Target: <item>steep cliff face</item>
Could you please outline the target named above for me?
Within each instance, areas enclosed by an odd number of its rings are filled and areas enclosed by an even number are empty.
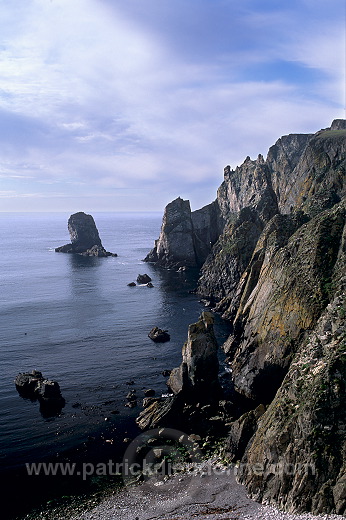
[[[268,403],[274,396],[290,364],[304,332],[313,328],[332,295],[340,273],[337,261],[344,247],[343,238],[346,210],[344,201],[330,210],[326,210],[306,224],[300,227],[288,240],[286,246],[281,243],[286,241],[283,232],[288,221],[282,216],[278,216],[269,223],[256,248],[251,261],[242,278],[241,295],[234,322],[234,333],[227,341],[224,349],[233,355],[232,367],[235,386],[239,392],[256,401]],[[293,227],[289,225],[287,235]]]
[[[286,376],[275,398],[261,419],[256,433],[250,442],[246,453],[242,461],[239,480],[245,484],[251,496],[255,499],[278,505],[288,511],[336,512],[338,514],[346,514],[346,359],[345,326],[346,307],[345,296],[345,282],[335,297],[320,317],[313,331],[303,340]]]
[[[159,238],[155,243],[155,247],[150,252],[144,260],[148,262],[153,262],[164,267],[188,267],[201,266],[210,252],[213,245],[216,241],[223,228],[224,224],[218,205],[216,201],[192,213],[189,200],[184,200],[179,197],[166,206]]]
[[[331,127],[310,135],[294,134],[280,138],[269,150],[266,162],[261,155],[255,162],[248,158],[237,169],[225,168],[223,182],[218,191],[216,205],[219,222],[223,223],[217,230],[218,236],[201,269],[198,292],[215,303],[216,307],[233,325],[233,332],[223,346],[229,356],[236,395],[251,410],[231,423],[226,447],[232,456],[240,460],[242,469],[239,477],[256,499],[277,504],[290,511],[310,510],[316,513],[346,513],[345,438],[345,377],[345,331],[346,213],[346,120],[335,120]]]

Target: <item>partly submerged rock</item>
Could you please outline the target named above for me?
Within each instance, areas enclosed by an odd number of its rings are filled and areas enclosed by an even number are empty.
[[[167,330],[163,330],[157,327],[153,327],[147,336],[155,342],[166,342],[170,340],[170,336]]]
[[[152,281],[151,277],[147,274],[139,274],[137,277],[137,283],[142,284],[147,284],[151,282]]]
[[[40,410],[42,414],[47,417],[59,414],[66,403],[63,397],[62,397],[59,384],[55,381],[49,380],[44,377],[41,372],[34,370],[30,373],[19,373],[14,381],[18,392],[22,397],[34,400],[38,400],[40,403]]]
[[[217,344],[213,329],[213,315],[208,312],[203,312],[198,322],[189,326],[188,338],[183,347],[183,362],[179,367],[171,371],[167,385],[168,384],[174,395],[160,400],[156,400],[151,403],[146,402],[146,406],[137,419],[137,424],[143,429],[161,426],[182,427],[186,429],[217,428],[221,431],[220,425],[210,419],[220,414],[219,400],[222,390],[218,380],[218,371]],[[169,371],[163,372],[168,375]]]
[[[85,256],[96,256],[100,257],[117,256],[115,253],[111,253],[105,250],[105,249],[102,245],[95,222],[92,216],[84,213],[85,212],[79,212],[70,216],[68,223],[68,230],[70,235],[71,243],[57,248],[55,250],[56,252],[69,253],[76,253]]]

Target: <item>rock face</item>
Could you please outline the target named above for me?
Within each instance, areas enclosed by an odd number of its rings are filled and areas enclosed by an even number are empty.
[[[45,378],[40,371],[35,370],[30,373],[20,373],[16,376],[15,383],[18,392],[22,397],[34,400],[38,400],[40,403],[40,410],[43,416],[53,416],[60,413],[65,404],[65,401],[61,394],[60,387],[56,381],[52,381]]]
[[[211,416],[217,414],[219,406],[219,400],[222,395],[221,388],[218,379],[218,361],[217,352],[218,348],[213,329],[213,315],[207,312],[203,312],[198,322],[189,326],[187,341],[184,345],[182,351],[183,361],[179,367],[171,371],[167,385],[173,393],[173,397],[162,400],[156,400],[144,409],[136,420],[140,428],[144,429],[170,425],[176,427],[184,425],[185,430],[190,427],[195,429],[206,423]]]
[[[316,514],[331,513],[346,514],[345,414],[346,362],[345,344],[346,202],[346,120],[335,120],[330,127],[308,135],[294,134],[282,137],[270,148],[265,161],[261,155],[253,162],[248,156],[242,165],[233,170],[227,166],[213,207],[219,224],[208,255],[203,261],[197,293],[214,303],[216,310],[232,323],[233,332],[223,346],[229,358],[235,392],[231,406],[233,419],[230,424],[225,450],[231,459],[240,461],[239,479],[256,499],[275,504],[291,512],[307,510]],[[176,397],[180,397],[182,388],[193,388],[192,380],[186,378],[190,368],[183,364],[172,372],[169,382]],[[194,228],[191,224],[191,241],[196,258],[196,241]],[[167,234],[164,228],[160,237],[163,255]]]
[[[78,213],[71,215],[68,221],[68,230],[70,235],[71,243],[62,246],[55,249],[56,252],[71,253],[79,254],[85,256],[96,256],[100,257],[113,256],[118,256],[114,253],[107,252],[102,245],[96,225],[92,216],[88,215],[83,212],[78,212]]]
[[[146,256],[145,261],[150,262],[154,262],[164,267],[192,267],[201,265],[211,250],[212,246],[215,242],[223,225],[221,215],[216,202],[217,201],[195,212],[191,212],[190,204],[188,200],[184,200],[179,197],[175,200],[166,206],[165,210],[159,239],[155,243],[155,248]]]
[[[217,354],[218,346],[215,337],[213,327],[214,319],[212,313],[208,312],[203,312],[198,322],[189,326],[188,331],[188,337],[183,347],[182,352],[183,361],[179,367],[172,370],[168,382],[169,387],[175,395],[184,394],[186,399],[206,399],[210,395],[216,395],[221,392],[218,377],[219,364]]]
[[[253,498],[278,505],[287,510],[301,511],[308,510],[314,512],[331,511],[344,515],[346,511],[345,491],[346,487],[346,394],[345,297],[345,284],[320,317],[313,332],[303,341],[277,394],[260,421],[259,427],[249,446],[243,459],[244,465],[240,480],[247,488]],[[256,476],[249,468],[258,462],[263,466]]]

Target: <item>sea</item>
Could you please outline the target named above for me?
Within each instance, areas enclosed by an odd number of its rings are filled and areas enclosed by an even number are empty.
[[[0,472],[3,497],[10,497],[14,486],[25,494],[26,509],[65,493],[72,495],[78,483],[56,485],[28,482],[25,467],[27,463],[68,459],[98,460],[112,456],[112,449],[119,455],[126,437],[132,438],[140,433],[134,421],[142,409],[141,404],[146,389],[153,389],[158,396],[167,394],[166,377],[161,373],[181,364],[181,350],[187,335],[188,325],[198,319],[204,305],[194,293],[198,272],[193,270],[180,272],[160,268],[142,261],[159,235],[162,217],[161,213],[97,213],[93,214],[104,247],[119,256],[102,258],[56,253],[54,248],[69,242],[67,223],[69,213],[0,213],[1,254],[0,259],[0,353],[1,359],[0,396]],[[49,417],[41,413],[39,402],[22,398],[17,392],[14,382],[16,374],[35,370],[42,372],[45,377],[58,382],[66,404],[59,415]],[[171,337],[169,342],[158,344],[149,339],[148,332],[155,326],[168,330]],[[230,333],[229,325],[217,316],[215,330],[220,346]],[[127,286],[145,272],[152,278],[153,289],[143,285]],[[128,408],[126,396],[131,389],[136,391],[138,404],[137,408]],[[220,352],[220,370],[223,371],[223,358]]]

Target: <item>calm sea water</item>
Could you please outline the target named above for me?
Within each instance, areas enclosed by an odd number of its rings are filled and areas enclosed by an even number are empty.
[[[0,346],[1,363],[0,390],[0,462],[3,470],[60,453],[84,442],[106,426],[113,436],[123,437],[141,408],[130,410],[124,406],[129,389],[136,388],[140,404],[144,389],[153,388],[158,395],[168,391],[161,372],[181,363],[181,348],[186,338],[188,325],[197,319],[203,307],[197,297],[189,292],[195,285],[194,275],[159,269],[142,261],[159,234],[162,216],[158,214],[114,214],[95,213],[94,217],[104,246],[107,250],[118,253],[118,258],[86,258],[75,255],[54,253],[54,248],[68,242],[67,214],[0,214],[0,231],[2,250],[0,258],[1,315]],[[38,403],[21,398],[16,391],[14,380],[17,373],[29,371],[38,369],[48,378],[59,382],[66,404],[60,416],[48,419],[41,416]],[[147,336],[150,329],[156,325],[171,332],[171,342],[156,345]],[[131,288],[126,285],[144,271],[152,277],[154,288],[139,286]],[[227,325],[218,319],[217,332],[221,343],[227,334]],[[136,383],[130,387],[125,383],[132,380]],[[120,414],[111,414],[116,409]]]

